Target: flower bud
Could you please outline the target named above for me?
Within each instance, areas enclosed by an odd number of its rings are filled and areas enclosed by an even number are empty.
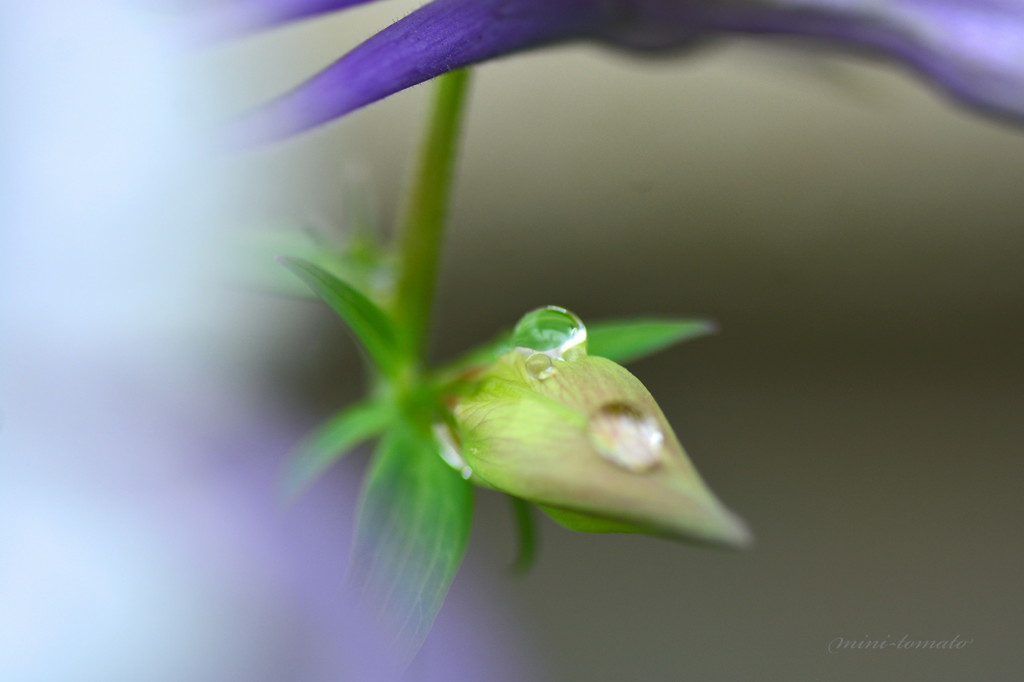
[[[563,309],[547,308],[527,315],[512,338],[515,346],[482,373],[477,389],[454,407],[461,453],[476,482],[538,504],[558,522],[574,530],[593,532],[642,532],[693,541],[740,547],[750,543],[750,534],[743,522],[720,503],[702,481],[650,393],[630,372],[610,360],[585,354],[585,328],[567,329],[562,345],[549,334],[534,334],[541,347],[525,346],[520,331],[531,316],[559,311],[579,320]]]

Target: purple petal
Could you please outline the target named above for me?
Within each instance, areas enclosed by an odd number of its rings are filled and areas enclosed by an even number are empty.
[[[733,34],[806,37],[893,58],[909,65],[959,99],[979,109],[1009,118],[1024,119],[1024,0],[436,0],[373,37],[303,85],[236,123],[229,135],[231,145],[270,142],[316,126],[440,74],[509,53],[561,41],[592,38],[633,50],[662,50],[676,48],[700,39]],[[293,5],[294,13],[326,9],[328,0],[304,0]],[[335,0],[336,8],[358,0]],[[268,6],[282,6],[272,0],[262,0]]]
[[[316,126],[397,92],[447,72],[501,55],[553,42],[585,37],[598,33],[608,26],[611,18],[608,3],[591,0],[437,0],[385,29],[301,86],[236,123],[230,134],[229,145],[244,145],[272,141]]]
[[[618,24],[604,37],[629,48],[656,49],[687,43],[697,36],[732,33],[805,36],[844,44],[901,60],[963,101],[994,114],[1020,119],[1024,117],[1024,0],[772,0],[756,2],[719,1],[683,2],[676,0],[626,0],[633,14],[629,21]]]
[[[227,0],[190,15],[182,32],[190,43],[203,44],[238,36],[274,26],[367,3],[375,0]]]

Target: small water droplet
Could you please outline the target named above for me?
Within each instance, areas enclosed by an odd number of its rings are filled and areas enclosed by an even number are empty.
[[[593,413],[589,421],[589,435],[591,442],[602,457],[615,464],[629,471],[639,473],[650,471],[661,465],[665,461],[664,434],[657,420],[626,403],[610,403],[603,406]]]
[[[439,453],[441,457],[449,466],[458,471],[462,478],[466,480],[470,479],[473,473],[471,468],[462,457],[459,447],[456,442],[455,436],[447,424],[440,422],[433,425],[433,431],[439,446]]]
[[[518,351],[526,355],[543,354],[554,360],[571,360],[586,354],[587,331],[585,326],[578,316],[563,308],[552,305],[529,312],[522,317],[513,331],[512,344]]]
[[[555,372],[552,358],[544,353],[533,353],[525,359],[525,367],[530,376],[542,381],[552,376]]]

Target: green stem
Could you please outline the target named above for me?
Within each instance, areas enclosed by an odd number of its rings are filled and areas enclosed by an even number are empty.
[[[536,558],[537,549],[536,526],[532,510],[529,504],[520,498],[509,496],[513,509],[519,536],[519,545],[517,557],[512,565],[512,569],[515,573],[524,574],[532,567]]]
[[[410,360],[416,367],[423,361],[433,305],[441,245],[458,152],[459,133],[462,121],[469,77],[467,71],[461,69],[438,78],[433,110],[405,209],[399,224],[398,276],[395,300],[395,317],[407,341]]]

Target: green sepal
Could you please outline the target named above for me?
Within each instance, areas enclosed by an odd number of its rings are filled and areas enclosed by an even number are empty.
[[[588,324],[588,354],[609,359],[620,364],[626,364],[658,352],[678,343],[710,334],[716,331],[716,325],[709,320],[697,319],[644,318],[640,319],[612,320]]]
[[[567,529],[587,533],[626,533],[651,534],[651,530],[636,525],[550,506],[540,505],[540,509],[557,523]]]
[[[624,534],[639,534],[659,536],[668,539],[679,539],[678,535],[672,532],[642,526],[600,516],[549,506],[537,505],[541,510],[559,525],[569,530],[579,532],[599,534],[609,533]],[[687,542],[697,545],[718,546],[722,543],[715,540],[698,537],[686,537]],[[749,538],[738,544],[733,544],[734,548],[749,546]]]
[[[392,420],[394,411],[390,403],[383,401],[366,400],[349,406],[333,415],[308,435],[303,440],[292,452],[286,462],[283,483],[283,491],[286,499],[292,499],[326,471],[330,465],[342,458],[356,446],[381,434]]]
[[[511,337],[511,332],[505,330],[495,338],[477,346],[465,352],[454,360],[441,366],[434,371],[431,376],[433,382],[443,392],[448,392],[454,390],[454,386],[460,384],[468,373],[491,364],[511,348],[509,341]]]
[[[392,424],[380,440],[361,500],[349,579],[378,610],[387,631],[394,633],[396,647],[406,660],[411,660],[422,644],[439,610],[464,554],[472,520],[472,487],[441,459],[429,428],[401,420]]]
[[[329,272],[311,262],[282,255],[278,260],[303,281],[340,316],[345,320],[377,368],[386,376],[393,376],[397,373],[400,351],[397,331],[392,320],[384,311],[358,290]]]

